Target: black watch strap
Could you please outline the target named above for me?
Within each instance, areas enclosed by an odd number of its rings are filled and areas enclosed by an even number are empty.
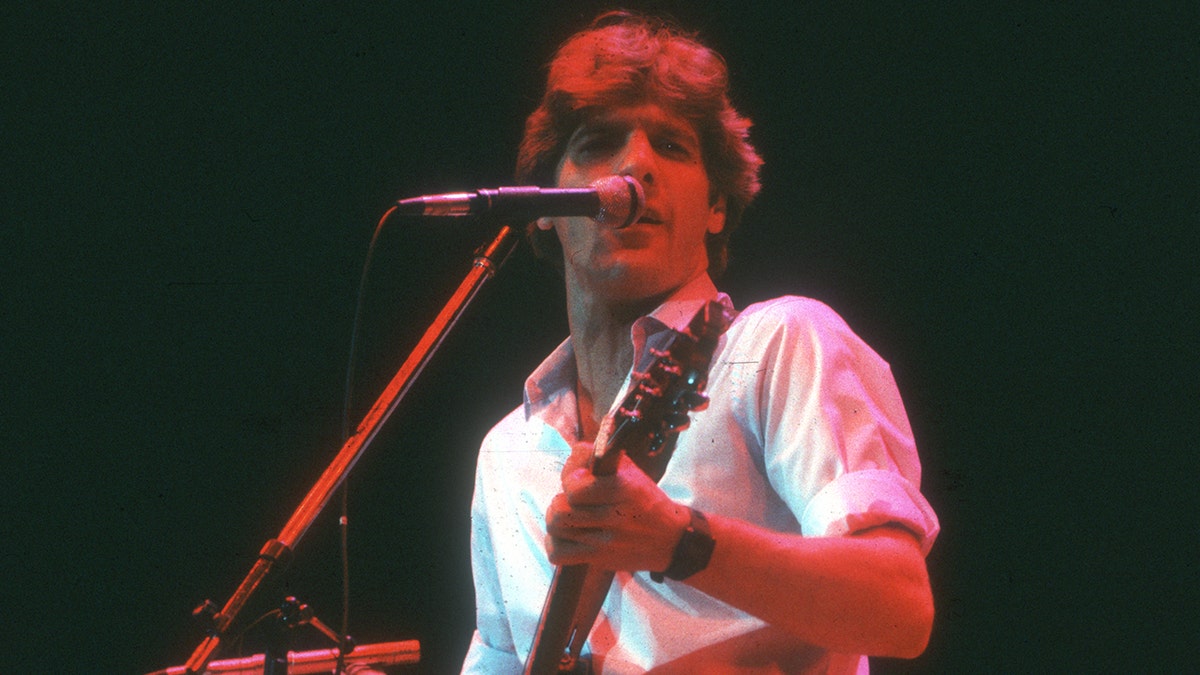
[[[677,580],[683,580],[706,568],[711,558],[715,545],[707,519],[701,511],[690,509],[691,521],[676,546],[669,566],[663,572],[651,572],[650,577],[657,582],[661,582],[666,578]]]

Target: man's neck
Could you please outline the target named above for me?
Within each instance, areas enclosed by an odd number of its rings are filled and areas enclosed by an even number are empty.
[[[622,385],[633,364],[635,353],[630,334],[633,324],[679,293],[687,284],[662,295],[642,298],[632,302],[614,302],[601,295],[581,292],[569,282],[567,290],[568,318],[575,355],[577,374],[576,394],[579,405],[581,438],[589,440],[594,438],[601,422],[618,395]]]
[[[653,309],[657,304],[646,306],[628,306],[606,303],[593,296],[568,293],[568,318],[575,355],[578,381],[576,391],[579,408],[581,438],[588,440],[594,439],[603,418],[617,396],[626,376],[633,364],[633,347],[630,337],[631,328],[636,319]]]

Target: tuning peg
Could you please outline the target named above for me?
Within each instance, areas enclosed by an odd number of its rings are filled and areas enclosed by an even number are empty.
[[[709,402],[709,398],[702,393],[690,390],[684,392],[680,397],[680,401],[691,410],[701,410],[706,407]]]
[[[656,385],[653,380],[646,380],[639,384],[637,390],[640,395],[652,398],[661,398],[664,394],[662,387]]]
[[[671,431],[680,431],[686,428],[689,424],[689,415],[685,412],[673,412],[664,416],[664,423]]]

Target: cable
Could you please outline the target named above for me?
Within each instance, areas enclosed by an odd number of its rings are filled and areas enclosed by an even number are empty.
[[[350,410],[352,406],[354,378],[358,337],[361,327],[361,320],[366,288],[373,256],[379,237],[387,220],[396,210],[397,206],[392,206],[380,219],[374,230],[369,244],[360,279],[352,324],[351,335],[344,388],[342,427],[342,437],[343,443],[349,440],[351,432]],[[342,576],[342,612],[340,633],[343,638],[349,634],[350,602],[350,571],[348,545],[348,504],[349,478],[347,477],[340,488],[341,496],[341,511],[339,523]],[[334,671],[335,675],[345,671],[344,654],[339,650],[338,660]]]

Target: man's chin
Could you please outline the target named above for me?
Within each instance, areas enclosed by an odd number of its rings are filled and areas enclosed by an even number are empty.
[[[628,266],[614,266],[606,269],[604,274],[595,280],[593,292],[611,302],[619,304],[639,304],[646,301],[652,302],[670,293],[673,289],[667,281],[659,274],[659,270],[635,265]]]

